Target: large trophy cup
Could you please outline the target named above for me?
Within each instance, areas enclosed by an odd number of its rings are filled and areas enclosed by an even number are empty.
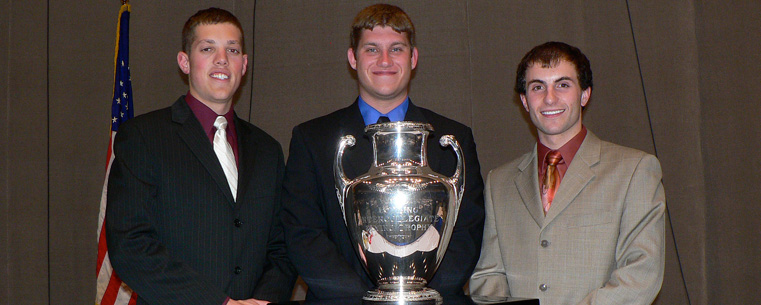
[[[343,171],[342,160],[345,149],[355,144],[355,137],[348,135],[341,138],[334,162],[334,172],[337,194],[353,246],[370,277],[377,286],[363,297],[363,304],[440,304],[444,301],[438,292],[426,286],[433,276],[444,255],[455,224],[462,198],[464,182],[464,168],[462,151],[457,141],[450,135],[442,136],[439,143],[443,146],[452,146],[457,156],[457,167],[453,177],[446,177],[434,172],[427,165],[426,139],[433,129],[430,124],[414,122],[394,122],[369,125],[365,130],[372,139],[374,151],[374,162],[368,172],[352,180],[348,179]]]

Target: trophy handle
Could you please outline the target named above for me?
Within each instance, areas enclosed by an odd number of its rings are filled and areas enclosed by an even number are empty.
[[[440,145],[444,147],[451,145],[455,151],[457,158],[457,165],[455,173],[450,177],[445,179],[454,186],[454,190],[456,199],[456,204],[454,214],[454,218],[456,222],[456,220],[462,200],[464,187],[465,178],[463,174],[465,169],[463,154],[462,150],[459,144],[452,135],[445,135],[440,138]]]
[[[353,182],[348,179],[344,172],[342,164],[342,159],[344,151],[347,146],[354,146],[356,141],[352,135],[347,135],[342,137],[341,137],[334,161],[334,178],[336,185],[336,193],[338,200],[345,222],[346,224],[346,216],[344,202],[347,188]]]

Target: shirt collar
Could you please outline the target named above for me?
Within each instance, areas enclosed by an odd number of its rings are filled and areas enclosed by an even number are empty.
[[[570,140],[565,144],[558,149],[566,166],[570,166],[570,164],[581,145],[587,133],[587,130],[583,124],[582,129]],[[546,155],[552,150],[546,146],[539,141],[537,141],[537,151],[538,165],[543,168],[546,157]]]
[[[206,135],[213,141],[214,136],[216,129],[214,126],[214,122],[219,115],[188,92],[185,96],[185,100],[196,118],[201,124]],[[230,109],[227,113],[223,115],[226,119],[228,123],[226,130],[229,135],[236,135],[234,120],[234,110],[231,106]]]
[[[365,102],[360,96],[358,99],[359,109],[365,123],[365,125],[375,124],[380,116],[387,116],[391,122],[399,121],[403,121],[405,117],[409,104],[409,96],[401,104],[385,114],[380,112]]]

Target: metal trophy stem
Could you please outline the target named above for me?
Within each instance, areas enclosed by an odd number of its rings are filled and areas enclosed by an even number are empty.
[[[356,140],[350,134],[341,138],[334,162],[334,173],[338,198],[351,239],[360,260],[377,288],[368,292],[363,298],[364,303],[376,304],[404,302],[408,304],[442,304],[440,293],[426,286],[436,271],[446,250],[458,213],[464,186],[464,168],[462,151],[457,141],[450,135],[440,137],[441,146],[452,146],[457,156],[457,168],[453,177],[446,177],[434,172],[428,167],[426,147],[427,137],[433,129],[430,124],[414,122],[394,122],[369,125],[365,130],[371,136],[374,150],[374,162],[368,172],[352,180],[347,178],[343,170],[342,161],[346,148],[354,145]]]

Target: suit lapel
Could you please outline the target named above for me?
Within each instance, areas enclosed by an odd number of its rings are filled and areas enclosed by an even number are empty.
[[[237,192],[237,202],[241,202],[243,197],[250,190],[245,186],[248,186],[254,173],[257,160],[258,148],[250,135],[251,131],[247,126],[241,123],[241,119],[236,116],[236,130],[238,142],[239,161],[238,168],[239,176]]]
[[[516,188],[526,208],[539,227],[543,227],[545,223],[545,216],[542,209],[541,197],[539,194],[537,157],[536,148],[536,144],[532,152],[519,165],[520,174],[515,179]]]
[[[204,131],[199,121],[196,119],[191,110],[182,97],[172,105],[172,121],[180,125],[178,131],[178,135],[187,145],[199,161],[210,174],[230,203],[234,203],[234,200],[222,168],[213,150],[212,145]]]
[[[346,109],[345,115],[341,119],[339,123],[340,127],[339,137],[347,135],[353,135],[356,141],[354,146],[346,149],[344,153],[344,172],[349,179],[353,179],[358,176],[366,173],[374,162],[374,153],[372,141],[366,134],[364,130],[365,127],[364,120],[359,110],[358,101],[356,101]],[[337,150],[339,139],[337,138],[335,143],[328,143],[333,146],[333,151]]]
[[[556,194],[554,200],[545,220],[545,223],[549,223],[567,208],[595,176],[591,168],[599,162],[601,141],[589,130],[586,136],[568,169],[564,175]]]

